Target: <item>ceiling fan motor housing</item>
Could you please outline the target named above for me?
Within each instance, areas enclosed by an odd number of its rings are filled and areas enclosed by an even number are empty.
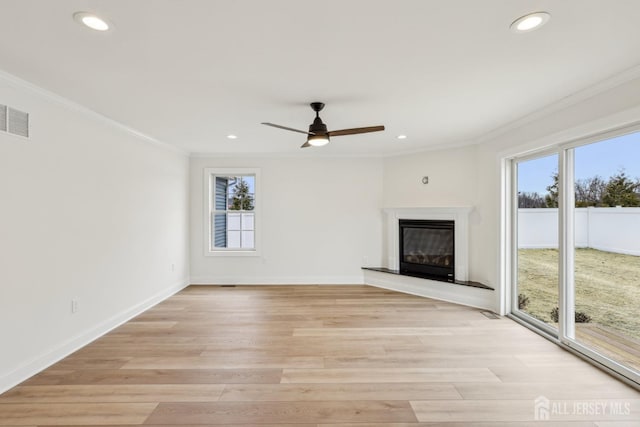
[[[309,127],[309,132],[310,134],[319,135],[326,134],[327,132],[327,126],[321,121],[320,117],[316,117],[313,122]]]
[[[309,127],[309,133],[313,135],[318,135],[316,136],[324,135],[328,132],[327,130],[327,126],[324,124],[319,116],[319,112],[324,108],[325,104],[321,102],[313,102],[309,104],[315,113],[316,111],[316,117],[313,122]]]

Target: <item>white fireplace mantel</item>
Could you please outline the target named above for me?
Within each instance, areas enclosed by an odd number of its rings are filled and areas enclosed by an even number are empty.
[[[473,211],[473,207],[422,207],[420,208],[388,208],[382,209],[386,216],[387,242],[387,268],[394,270],[399,270],[399,220],[403,219],[414,220],[450,220],[454,221],[455,255],[455,279],[458,281],[469,281],[469,275],[468,271],[469,261],[468,251],[469,237],[469,215]]]
[[[464,282],[469,282],[469,219],[474,207],[425,207],[421,208],[388,208],[382,209],[386,217],[387,259],[387,269],[399,270],[399,219],[418,220],[453,220],[455,224],[455,277],[457,284],[450,284],[439,281],[395,274],[374,269],[364,269],[364,279],[366,284],[396,291],[480,308],[495,311],[495,294],[490,287],[458,286]]]

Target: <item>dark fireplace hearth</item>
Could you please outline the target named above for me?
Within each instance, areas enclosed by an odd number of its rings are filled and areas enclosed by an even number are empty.
[[[399,247],[400,273],[426,278],[451,282],[455,281],[455,273],[454,221],[444,220],[401,220],[399,222]]]

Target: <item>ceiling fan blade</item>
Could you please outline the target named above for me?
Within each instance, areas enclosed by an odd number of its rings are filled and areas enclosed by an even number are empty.
[[[313,134],[309,132],[296,129],[279,125],[271,123],[266,122],[262,122],[261,124],[277,128],[290,131],[301,133],[308,135],[313,135]]]
[[[346,129],[333,131],[330,131],[327,133],[330,137],[337,136],[349,135],[365,133],[381,131],[385,130],[385,126],[369,126],[371,127],[366,127]]]
[[[300,148],[305,148],[313,146],[311,145],[308,141],[304,143]]]

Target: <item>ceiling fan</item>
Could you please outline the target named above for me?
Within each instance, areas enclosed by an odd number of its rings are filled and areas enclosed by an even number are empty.
[[[386,130],[384,126],[375,126],[355,128],[345,129],[333,131],[327,131],[327,127],[319,116],[319,112],[324,108],[325,104],[320,102],[314,102],[309,105],[316,112],[316,116],[308,131],[304,131],[271,123],[265,122],[261,123],[264,125],[295,132],[302,133],[308,135],[307,141],[300,148],[304,148],[312,146],[322,146],[330,142],[330,137],[366,133]]]

